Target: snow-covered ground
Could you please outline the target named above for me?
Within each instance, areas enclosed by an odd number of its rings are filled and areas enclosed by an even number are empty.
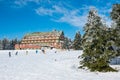
[[[80,59],[78,59],[78,56],[82,54],[82,51],[65,51],[57,50],[57,53],[55,53],[55,50],[46,50],[46,54],[44,54],[39,50],[37,55],[35,50],[28,50],[28,54],[26,54],[26,50],[24,50],[18,51],[18,55],[17,56],[15,55],[16,51],[16,50],[7,51],[0,51],[0,80],[120,80],[120,74],[120,70],[119,71],[119,72],[108,72],[104,73],[96,72],[91,72],[87,70],[79,69],[78,68]],[[111,65],[116,68],[119,69],[120,69],[120,67],[120,65]],[[9,58],[8,53],[10,52],[12,53],[12,57]]]

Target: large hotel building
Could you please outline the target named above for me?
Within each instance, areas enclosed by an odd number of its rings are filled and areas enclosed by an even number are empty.
[[[54,47],[52,48],[57,48],[61,49],[63,45],[64,41],[64,35],[63,31],[59,31],[53,30],[55,31],[47,32],[37,32],[26,34],[21,41],[21,43],[20,44],[16,44],[15,47],[15,49],[40,49],[42,47],[52,47],[50,48]]]

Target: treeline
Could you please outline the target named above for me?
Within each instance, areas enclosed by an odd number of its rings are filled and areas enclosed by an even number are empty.
[[[0,41],[0,50],[14,50],[15,48],[15,44],[19,44],[20,42],[17,38],[10,40],[6,38],[5,38],[1,40]]]

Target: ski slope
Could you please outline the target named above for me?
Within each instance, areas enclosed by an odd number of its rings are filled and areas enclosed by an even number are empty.
[[[82,51],[65,51],[57,50],[57,52],[55,53],[56,50],[46,50],[45,54],[44,54],[39,50],[37,54],[36,51],[37,50],[27,50],[28,52],[28,54],[26,54],[26,50],[20,50],[18,51],[18,55],[15,55],[16,51],[17,50],[10,50],[6,51],[0,51],[0,80],[120,80],[120,70],[120,66],[118,65],[112,65],[113,67],[118,69],[119,71],[119,72],[109,72],[105,73],[99,72],[91,72],[88,70],[78,69],[80,59],[78,59],[78,56],[82,54]],[[8,55],[8,54],[10,51],[12,55],[10,58]]]

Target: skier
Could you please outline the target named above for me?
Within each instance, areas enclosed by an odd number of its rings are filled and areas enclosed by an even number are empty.
[[[36,55],[38,52],[38,50],[36,50]]]
[[[42,52],[45,54],[45,50],[43,48]]]
[[[57,51],[54,52],[57,53]]]
[[[18,51],[14,54],[17,55],[18,55]]]
[[[9,57],[11,57],[11,52],[9,52]]]
[[[41,50],[45,55],[45,51],[44,48],[41,48]]]
[[[28,55],[28,51],[26,51],[26,55]]]

